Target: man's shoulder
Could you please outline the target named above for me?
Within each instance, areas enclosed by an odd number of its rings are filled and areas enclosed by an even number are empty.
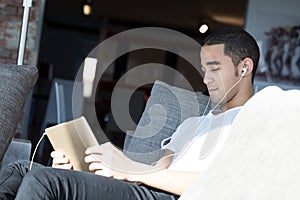
[[[190,117],[186,119],[182,122],[182,125],[188,125],[201,122],[201,121],[209,115],[211,114],[206,114],[208,115],[196,116]]]

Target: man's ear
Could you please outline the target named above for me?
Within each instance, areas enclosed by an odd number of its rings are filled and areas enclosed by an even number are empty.
[[[253,63],[252,59],[248,58],[245,58],[242,62],[242,67],[247,69],[246,72],[243,70],[243,76],[247,76],[247,75],[252,73],[253,67]]]

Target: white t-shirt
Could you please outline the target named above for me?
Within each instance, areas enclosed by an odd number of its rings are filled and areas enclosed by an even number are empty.
[[[228,110],[222,113],[216,115],[211,112],[204,116],[198,117],[192,117],[187,119],[180,125],[172,136],[170,142],[162,147],[162,149],[169,149],[175,153],[171,164],[168,168],[172,170],[183,171],[190,171],[201,172],[205,170],[209,165],[216,155],[222,148],[225,140],[227,136],[230,131],[231,125],[234,119],[241,107],[237,107]]]

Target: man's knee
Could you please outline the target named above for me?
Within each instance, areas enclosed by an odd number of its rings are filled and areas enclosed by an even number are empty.
[[[25,175],[23,179],[23,183],[22,184],[32,185],[32,186],[36,184],[37,183],[42,186],[43,185],[48,185],[50,180],[51,180],[49,176],[51,173],[51,168],[44,167],[42,168],[34,168]]]
[[[31,162],[27,160],[18,160],[20,161],[16,161],[7,165],[5,168],[13,168],[11,169],[16,170],[22,173],[27,173],[29,170]],[[37,163],[33,163],[32,166],[32,168],[40,168],[45,166],[42,165]]]
[[[10,166],[18,166],[26,168],[29,168],[30,164],[30,161],[26,160],[19,160],[8,164],[7,167]]]

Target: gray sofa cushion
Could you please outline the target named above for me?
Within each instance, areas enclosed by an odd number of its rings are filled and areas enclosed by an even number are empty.
[[[17,127],[19,121],[28,95],[33,86],[37,80],[38,72],[37,68],[32,66],[3,65],[0,65],[0,145],[0,163],[11,141],[15,134]]]
[[[209,97],[200,92],[194,92],[166,84],[166,83],[160,81],[156,81],[153,86],[150,97],[146,105],[145,111],[143,113],[135,131],[127,131],[123,150],[126,155],[132,159],[141,162],[151,164],[158,160],[162,156],[161,145],[162,140],[171,136],[179,125],[186,119],[190,117],[203,115],[205,109],[208,103]]]

